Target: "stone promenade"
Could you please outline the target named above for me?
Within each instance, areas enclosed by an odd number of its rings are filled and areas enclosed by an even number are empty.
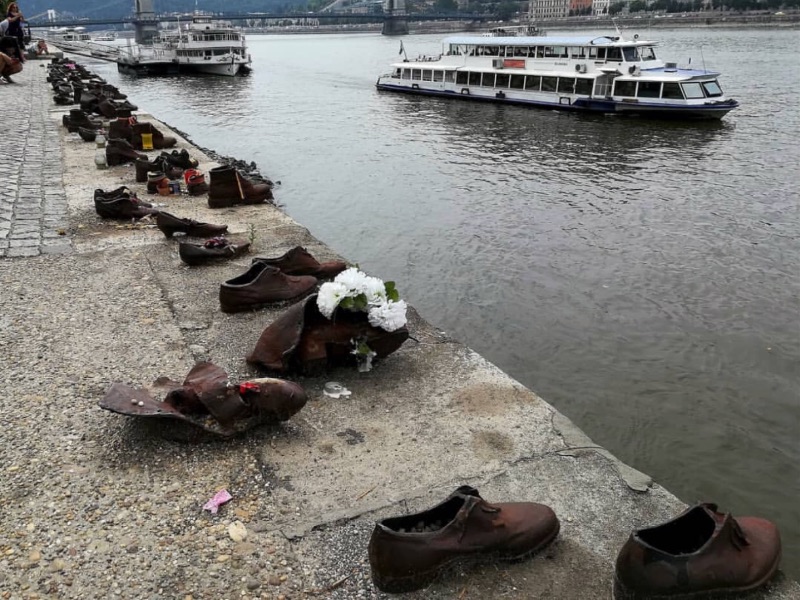
[[[45,117],[53,107],[51,88],[45,79],[44,70],[45,61],[32,60],[27,62],[23,71],[13,77],[15,84],[0,83],[0,102],[5,115],[0,156],[0,257],[21,257],[68,252],[71,246],[66,235],[66,199],[62,182],[62,151],[57,122]]]

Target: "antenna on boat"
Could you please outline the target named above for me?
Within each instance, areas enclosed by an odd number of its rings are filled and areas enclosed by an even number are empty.
[[[615,17],[613,20],[612,18],[612,22],[617,33],[621,41],[623,38],[623,36],[617,20]]]
[[[703,50],[702,45],[700,45],[701,58],[703,65],[703,70],[706,71],[706,66],[705,64]]]

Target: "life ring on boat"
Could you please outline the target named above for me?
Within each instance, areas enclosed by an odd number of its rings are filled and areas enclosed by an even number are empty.
[[[462,88],[461,90],[461,94],[464,95],[470,95],[470,90],[467,88]]]
[[[502,91],[498,91],[496,94],[496,98],[499,99],[504,99],[506,96],[504,92]]]

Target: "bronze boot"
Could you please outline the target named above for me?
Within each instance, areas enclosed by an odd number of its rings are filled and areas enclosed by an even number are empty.
[[[116,120],[111,122],[109,126],[109,139],[122,139],[130,143],[132,138],[132,123],[136,122],[135,118],[119,118]]]
[[[209,207],[214,208],[230,207],[239,204],[259,204],[273,198],[269,184],[254,184],[239,173],[233,166],[221,166],[210,170]]]
[[[134,148],[127,141],[120,139],[111,139],[107,142],[106,151],[107,162],[109,166],[113,166],[123,164],[129,162],[134,162],[137,160],[146,160],[148,156],[136,152]]]
[[[177,142],[176,138],[164,136],[152,123],[136,123],[132,128],[132,144],[136,149],[143,150],[142,134],[148,134],[152,135],[152,143],[154,149],[163,149],[173,147]]]

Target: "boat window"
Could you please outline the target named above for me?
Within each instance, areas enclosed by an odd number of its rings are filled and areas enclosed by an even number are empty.
[[[675,99],[684,99],[683,94],[680,87],[680,84],[676,83],[663,83],[662,98]]]
[[[661,82],[656,82],[640,81],[638,87],[637,96],[641,98],[659,98],[661,91]]]
[[[510,74],[497,74],[496,78],[495,87],[500,88],[508,88],[510,80]]]
[[[445,74],[445,82],[451,83],[455,82],[455,72],[453,71],[446,71]]]
[[[412,72],[412,80],[421,80],[421,70],[419,69],[413,69]]]
[[[512,46],[506,46],[505,49],[505,56],[508,57],[513,57],[514,55],[514,47]]]
[[[634,97],[636,94],[636,81],[622,81],[616,80],[614,84],[614,91],[613,95],[618,96],[625,96]]]
[[[625,62],[639,62],[639,55],[635,47],[623,47],[622,50]]]
[[[622,61],[622,56],[621,49],[618,47],[612,47],[607,49],[606,56],[606,60],[613,61]]]
[[[539,91],[541,82],[541,76],[534,76],[528,75],[530,76],[525,76],[525,90]]]
[[[593,80],[589,78],[577,78],[575,88],[575,93],[585,95],[591,95],[593,84]]]
[[[400,68],[396,68],[393,73],[392,76],[392,78],[399,79],[401,75],[402,69]]]
[[[639,48],[640,55],[643,61],[654,60],[656,59],[654,48],[650,46],[646,46],[648,47],[643,47]]]
[[[722,96],[722,91],[720,87],[716,81],[710,82],[704,82],[703,86],[708,97],[717,97]]]
[[[493,56],[498,56],[499,54],[499,47],[497,46],[486,46],[484,49],[484,55]]]
[[[427,69],[422,71],[422,80],[425,81],[432,81],[432,71]]]
[[[444,81],[444,71],[437,70],[433,70],[433,81],[437,82],[441,82]]]
[[[510,86],[513,89],[523,89],[525,81],[525,76],[521,75],[511,75]]]
[[[406,80],[410,80],[411,78],[411,69],[405,68],[407,69],[403,69],[402,75],[402,79]]]
[[[552,77],[546,76],[541,78],[542,80],[542,85],[541,90],[547,92],[555,92],[557,88],[557,77]]]
[[[514,48],[514,56],[517,57],[527,57],[528,55],[528,48],[524,46],[518,46]]]
[[[558,78],[558,93],[574,93],[575,86],[575,82],[574,78]]]
[[[684,83],[681,84],[686,98],[689,99],[703,98],[704,96],[702,87],[700,83]]]
[[[593,60],[597,59],[598,55],[598,49],[595,47],[591,47],[589,48],[588,49],[588,59]]]
[[[550,47],[545,47],[545,57],[561,58],[562,57],[566,58],[568,56],[567,52],[567,48],[563,46],[554,46]]]
[[[585,54],[585,48],[581,47],[570,47],[569,50],[570,57],[574,59],[579,59],[584,58]]]
[[[597,48],[597,56],[598,60],[605,60],[606,58],[606,48]]]
[[[481,73],[479,72],[470,72],[469,75],[469,85],[474,86],[480,86],[481,84]]]
[[[458,45],[454,44],[450,44],[448,55],[460,55],[461,53]]]
[[[468,82],[469,72],[465,71],[457,71],[456,74],[456,83],[465,85],[469,83]]]
[[[494,83],[495,77],[494,73],[484,73],[482,76],[481,85],[484,87],[494,87]]]

